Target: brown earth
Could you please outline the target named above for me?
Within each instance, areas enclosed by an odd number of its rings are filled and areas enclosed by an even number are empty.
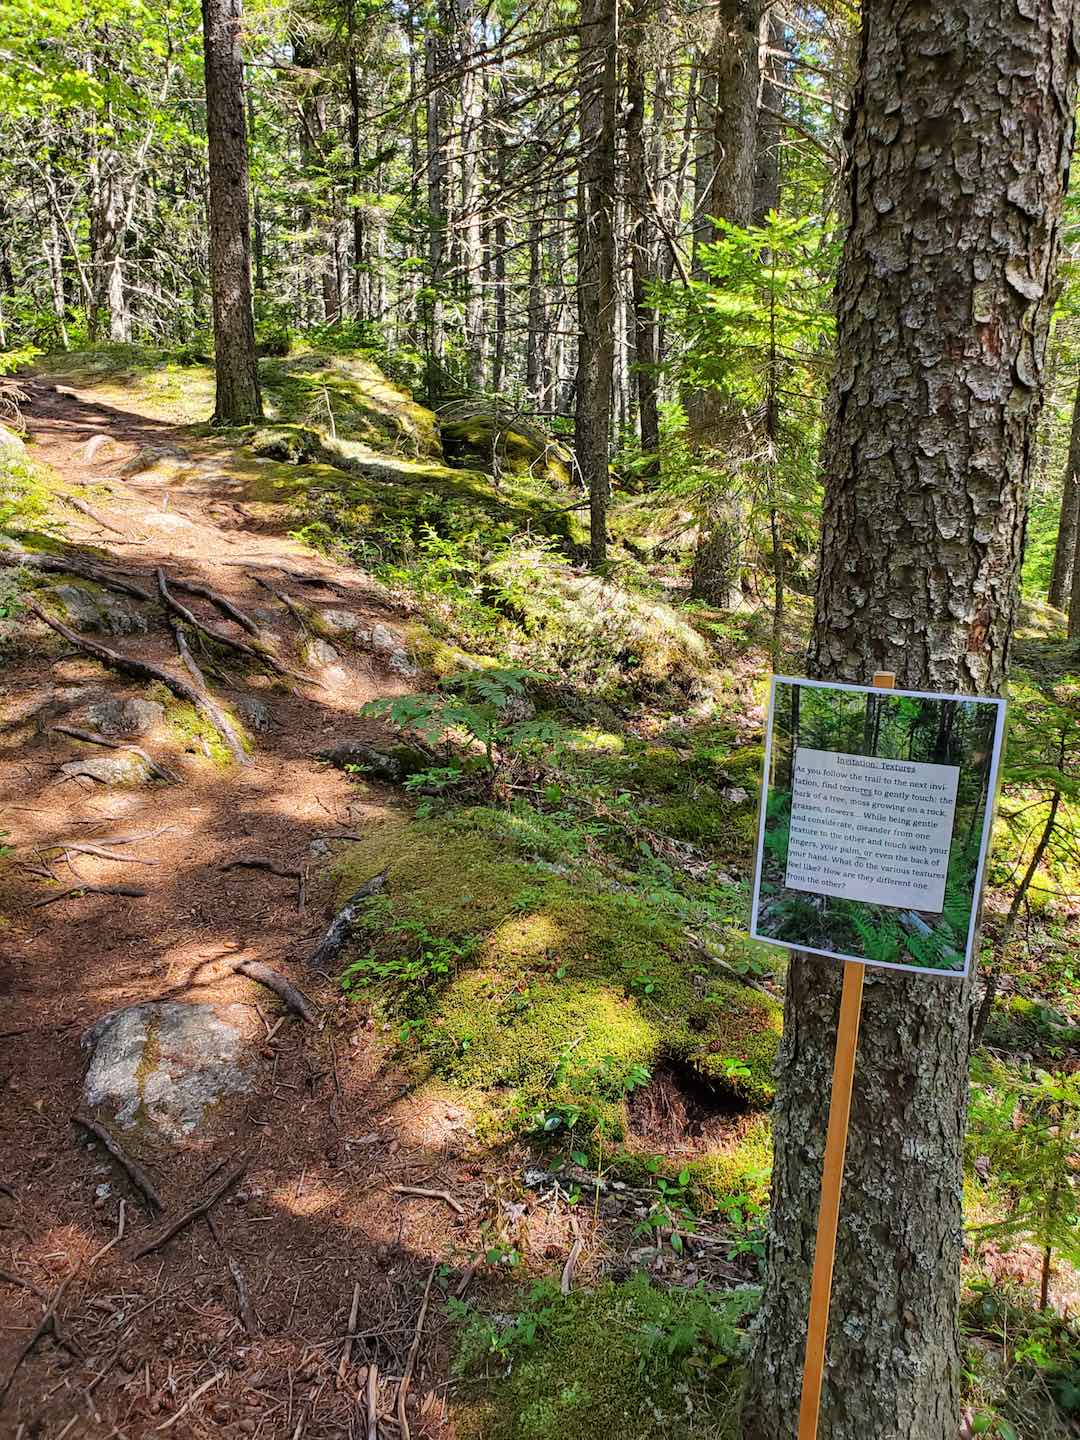
[[[0,724],[0,827],[17,850],[0,895],[0,989],[5,1001],[0,1026],[0,1389],[12,1381],[0,1414],[0,1436],[254,1435],[310,1438],[367,1434],[366,1366],[378,1366],[379,1435],[397,1435],[396,1398],[432,1266],[447,1266],[439,1286],[452,1289],[476,1251],[479,1227],[494,1205],[461,1109],[450,1103],[411,1100],[370,1020],[303,964],[333,913],[322,848],[334,852],[392,815],[393,796],[357,784],[314,757],[332,739],[379,734],[355,718],[363,701],[410,687],[379,658],[336,641],[343,660],[317,685],[249,680],[273,716],[247,767],[224,767],[155,733],[136,742],[180,774],[182,784],[119,788],[57,777],[61,762],[115,754],[52,732],[76,691],[144,697],[147,689],[80,656],[34,621],[16,658],[3,660]],[[222,445],[38,380],[25,414],[34,457],[49,462],[68,486],[93,485],[92,506],[116,531],[81,513],[65,514],[67,543],[94,547],[153,586],[154,567],[208,584],[246,611],[263,611],[280,653],[295,665],[298,628],[290,613],[254,582],[249,564],[284,564],[331,583],[312,587],[269,569],[259,572],[306,603],[344,607],[400,631],[402,614],[369,578],[311,555],[285,537],[283,518],[248,512],[215,469]],[[251,1092],[221,1105],[204,1132],[183,1146],[113,1131],[150,1170],[164,1201],[164,1217],[153,1219],[119,1166],[75,1125],[86,1061],[79,1037],[91,1022],[114,1008],[163,997],[245,1005],[249,1016]],[[412,1434],[443,1434],[447,1361],[442,1304],[430,1304],[408,1396]],[[256,957],[287,973],[321,1008],[320,1029],[289,1016],[279,1028],[277,998],[233,969]],[[201,1218],[143,1260],[132,1253],[209,1192],[235,1157],[249,1156],[243,1179],[213,1210],[215,1234]],[[183,674],[163,612],[152,606],[148,634],[102,639],[110,646]],[[197,466],[180,482],[119,472],[143,446],[180,446]],[[261,870],[221,868],[245,854],[308,872],[307,908],[299,914],[294,883]],[[124,834],[147,836],[121,847],[130,862],[48,848],[63,839],[89,844]],[[139,886],[144,898],[86,893],[35,908],[35,903],[77,884]],[[50,1330],[18,1361],[53,1299],[67,1350]],[[450,1191],[459,1207],[395,1193],[395,1184]],[[199,598],[181,599],[240,639],[243,632]],[[241,1323],[234,1269],[250,1294],[252,1334]],[[345,1353],[355,1290],[357,1339]]]

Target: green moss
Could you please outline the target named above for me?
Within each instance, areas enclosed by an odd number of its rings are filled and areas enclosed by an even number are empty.
[[[739,1374],[737,1359],[745,1346],[740,1326],[755,1299],[744,1292],[720,1296],[699,1290],[660,1290],[637,1275],[622,1283],[605,1282],[593,1290],[561,1296],[551,1287],[534,1289],[520,1316],[493,1318],[469,1310],[460,1335],[456,1368],[464,1378],[455,1403],[455,1426],[460,1440],[566,1440],[587,1435],[599,1440],[690,1440],[690,1436],[734,1440],[738,1432]]]
[[[583,838],[523,806],[507,811],[472,809],[447,818],[384,826],[337,862],[337,903],[385,869],[385,889],[369,909],[357,939],[364,992],[412,1016],[419,1045],[434,1073],[480,1098],[488,1131],[576,1125],[621,1137],[627,1130],[627,1096],[669,1055],[692,1065],[717,1088],[754,1107],[769,1102],[781,1019],[780,1006],[744,986],[714,982],[705,962],[686,949],[677,922],[634,894],[599,888],[587,871],[565,873]],[[451,957],[448,974],[416,976],[425,954]]]
[[[184,749],[202,755],[214,765],[224,769],[233,764],[232,754],[219,732],[190,702],[179,700],[164,684],[154,683],[147,691],[148,697],[161,703],[165,708],[166,720],[178,744]],[[250,753],[253,745],[243,725],[223,706],[244,748]]]
[[[1080,1027],[1069,1023],[1066,1017],[1045,1004],[1018,996],[997,1000],[982,1039],[987,1046],[1011,1052],[1031,1052],[1035,1053],[1072,1051],[1080,1047]]]
[[[537,431],[515,428],[512,423],[501,424],[490,414],[478,414],[459,420],[443,420],[441,428],[444,449],[447,456],[456,462],[503,474],[519,476],[527,475],[545,480],[552,487],[563,488],[569,486],[572,457],[564,447]]]

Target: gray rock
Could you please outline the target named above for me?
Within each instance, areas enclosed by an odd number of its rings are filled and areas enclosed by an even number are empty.
[[[244,725],[254,733],[262,733],[268,730],[272,722],[272,716],[269,706],[263,701],[254,695],[241,695],[231,702],[231,707]]]
[[[165,720],[165,710],[162,704],[137,698],[120,699],[112,698],[99,701],[88,706],[87,717],[92,727],[106,735],[143,735]]]
[[[304,663],[314,668],[324,668],[332,666],[338,663],[340,659],[339,653],[334,646],[327,641],[318,637],[307,637],[303,642],[300,648],[301,657]]]
[[[128,752],[118,752],[107,756],[82,758],[68,762],[61,766],[59,773],[65,778],[85,778],[107,785],[135,785],[147,783],[152,773],[145,759],[138,755]]]
[[[365,647],[385,657],[388,669],[407,678],[415,678],[420,672],[401,643],[400,637],[382,623],[376,623],[370,630],[356,631],[356,640]]]
[[[91,1052],[83,1093],[88,1107],[106,1106],[119,1124],[128,1128],[146,1123],[175,1141],[193,1133],[216,1103],[251,1086],[242,1066],[243,1032],[232,1020],[236,1006],[221,1014],[208,1004],[154,1001],[115,1011],[100,1018],[83,1036],[82,1045]]]
[[[7,458],[24,456],[26,448],[23,439],[8,427],[0,424],[0,455]]]
[[[319,757],[329,761],[339,768],[354,766],[362,767],[366,775],[393,783],[400,783],[405,775],[405,768],[397,757],[358,741],[346,740],[318,753]]]
[[[147,446],[141,448],[121,467],[120,474],[123,478],[130,478],[150,471],[176,469],[188,458],[186,452],[175,447],[161,446]]]
[[[102,459],[110,459],[110,454],[123,449],[122,443],[113,437],[103,433],[98,433],[88,438],[83,447],[83,458],[86,463],[95,463]]]
[[[371,648],[378,652],[389,653],[401,648],[399,638],[387,627],[381,624],[375,624],[368,633],[368,642]]]
[[[72,581],[49,587],[46,593],[60,602],[66,617],[76,629],[116,636],[144,633],[148,629],[146,618],[118,595],[80,583]]]
[[[388,654],[387,663],[389,669],[406,678],[415,678],[420,673],[418,668],[410,658],[404,649],[398,649]]]
[[[362,617],[355,612],[347,609],[321,609],[316,612],[318,620],[322,627],[332,635],[351,635],[362,629]]]

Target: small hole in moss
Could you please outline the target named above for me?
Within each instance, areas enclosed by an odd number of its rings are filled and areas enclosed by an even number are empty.
[[[649,1082],[633,1092],[628,1101],[629,1134],[667,1152],[706,1149],[731,1136],[737,1120],[748,1113],[749,1105],[741,1097],[700,1075],[688,1064],[669,1058],[656,1067]]]

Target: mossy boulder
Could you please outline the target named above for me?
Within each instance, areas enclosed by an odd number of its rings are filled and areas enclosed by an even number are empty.
[[[490,413],[479,413],[460,418],[442,418],[441,429],[444,454],[455,463],[492,472],[496,475],[528,475],[561,489],[570,485],[572,456],[566,448],[523,420],[514,418],[503,419]]]
[[[260,428],[256,431],[250,442],[251,451],[258,457],[288,462],[294,465],[321,458],[322,438],[318,432],[309,427],[301,425],[279,424]]]
[[[388,450],[414,458],[441,459],[442,451],[438,425],[432,411],[416,402],[406,389],[388,379],[372,359],[359,355],[324,354],[302,349],[283,358],[265,358],[260,367],[267,412],[274,423],[316,430],[324,440],[361,443],[377,450]]]
[[[755,1300],[745,1292],[707,1293],[702,1289],[667,1290],[652,1286],[644,1275],[617,1284],[607,1280],[592,1290],[577,1290],[563,1297],[554,1286],[538,1286],[515,1307],[515,1313],[488,1317],[477,1309],[467,1313],[459,1335],[456,1369],[461,1378],[454,1407],[455,1430],[461,1440],[567,1440],[588,1435],[596,1440],[686,1440],[699,1436],[715,1440],[734,1440],[738,1434],[739,1360],[745,1345],[742,1325]],[[493,1351],[509,1361],[491,1370]]]
[[[543,818],[480,809],[462,811],[449,818],[384,826],[337,862],[338,903],[385,869],[385,885],[362,923],[348,980],[350,987],[390,1010],[408,1014],[424,1063],[435,1074],[475,1096],[489,1132],[599,1126],[612,1139],[627,1133],[627,1097],[665,1057],[676,1057],[742,1105],[765,1106],[773,1095],[772,1071],[782,1022],[778,1004],[739,984],[716,981],[705,960],[685,943],[679,925],[636,895],[601,888],[585,870],[569,872],[573,855]]]

